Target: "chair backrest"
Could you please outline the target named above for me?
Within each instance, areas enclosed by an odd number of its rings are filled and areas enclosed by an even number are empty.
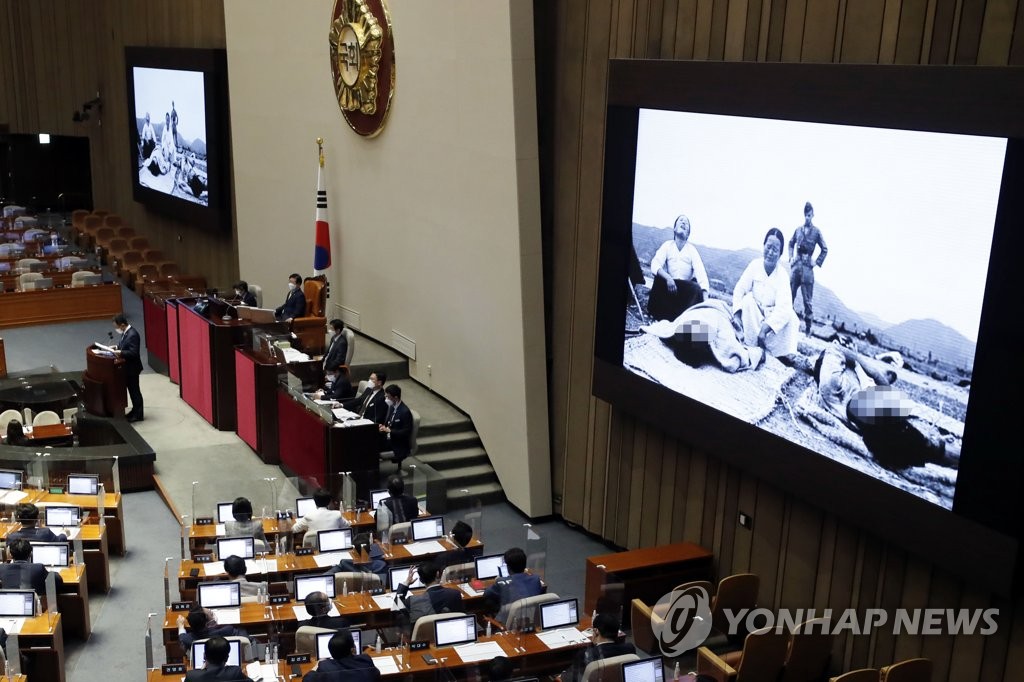
[[[0,413],[0,430],[6,435],[6,429],[10,421],[16,421],[20,423],[24,423],[21,413],[13,409],[9,409]]]
[[[759,587],[759,577],[755,574],[746,573],[727,576],[720,581],[712,603],[712,625],[715,630],[723,633],[728,630],[728,621],[724,614],[727,609],[735,613],[743,609],[753,610],[756,606]]]
[[[127,268],[132,268],[145,261],[144,260],[142,253],[134,250],[131,250],[124,253],[121,258],[122,267]]]
[[[143,263],[138,265],[136,272],[138,277],[153,280],[159,278],[159,269],[156,264],[148,263]]]
[[[22,290],[26,290],[34,287],[33,281],[43,278],[42,274],[33,272],[29,272],[19,275],[19,288]]]
[[[253,294],[256,300],[257,306],[262,308],[263,304],[263,293],[261,285],[249,283],[248,286],[249,291]]]
[[[108,210],[104,209],[93,209],[92,215],[100,217],[101,219],[112,212]]]
[[[147,237],[135,236],[128,239],[132,250],[143,252],[151,248]],[[127,228],[122,228],[123,230]]]
[[[80,287],[102,283],[102,276],[99,274],[87,271],[77,271],[72,274],[71,287]]]
[[[410,436],[410,455],[416,454],[417,448],[417,438],[421,420],[420,414],[417,411],[410,409],[413,421]]]
[[[63,411],[63,423],[68,426],[71,426],[73,421],[76,417],[78,412],[78,408],[65,408]]]
[[[898,662],[880,669],[880,682],[930,682],[932,678],[932,672],[933,666],[931,660],[927,658],[915,658]]]
[[[173,277],[180,274],[180,270],[177,264],[173,262],[165,262],[159,265],[161,279],[162,278]]]
[[[224,637],[229,643],[233,641],[238,641],[240,645],[241,656],[243,665],[241,667],[245,668],[244,663],[253,660],[253,654],[251,642],[248,637],[233,635]],[[186,659],[191,655],[191,651],[184,652]],[[208,641],[208,639],[201,639],[199,640],[195,640],[195,643]]]
[[[78,209],[71,212],[71,223],[73,227],[80,228],[84,226],[85,218],[89,215],[89,211],[84,209]]]
[[[43,262],[38,259],[34,258],[22,258],[17,261],[17,267],[22,268],[30,269],[33,265],[38,264]]]
[[[340,595],[344,594],[346,584],[349,592],[360,592],[383,587],[380,576],[371,572],[353,571],[343,571],[334,574],[335,586],[335,594]]]
[[[389,530],[389,534],[390,542],[395,542],[398,540],[407,541],[412,538],[411,531],[411,522],[401,522],[392,525]]]
[[[424,615],[419,617],[413,626],[411,638],[414,641],[427,641],[431,644],[435,644],[435,633],[434,622],[438,620],[456,617],[464,617],[468,614],[460,612],[448,612],[450,613]]]
[[[101,245],[106,246],[110,241],[116,237],[115,229],[111,227],[104,226],[97,229],[95,233],[95,240]]]
[[[158,249],[150,249],[144,252],[144,260],[149,263],[158,263],[165,262],[166,259],[162,251]]]
[[[524,598],[515,601],[501,608],[506,612],[503,619],[501,613],[498,614],[498,618],[506,627],[510,627],[519,620],[526,618],[535,623],[537,620],[536,615],[537,609],[540,604],[558,600],[559,596],[553,592]]]
[[[776,682],[783,670],[790,639],[789,633],[780,628],[763,628],[747,634],[739,660],[736,666],[737,675],[735,682]]]
[[[123,221],[122,217],[116,214],[111,214],[104,215],[103,222],[104,226],[114,228],[120,227],[123,225]]]
[[[98,229],[103,226],[103,217],[93,214],[85,217],[82,224],[85,232],[91,234],[95,234]]]
[[[355,336],[354,332],[350,328],[345,327],[342,332],[347,343],[347,349],[344,364],[350,365],[354,354]]]
[[[54,425],[62,423],[61,417],[55,412],[48,410],[44,410],[35,415],[32,422],[33,426],[42,425]]]
[[[829,682],[879,682],[880,676],[879,669],[860,669],[848,672],[841,675],[829,678]]]
[[[124,225],[117,228],[117,236],[125,239],[130,240],[136,237],[136,231],[134,227]]]
[[[444,569],[441,575],[440,582],[445,583],[464,582],[475,577],[475,562],[467,562],[469,563],[454,564],[449,566]]]
[[[127,252],[131,249],[127,240],[119,237],[111,240],[108,247],[108,252],[113,255],[117,256]]]
[[[316,636],[321,633],[332,632],[337,632],[329,628],[325,628],[308,625],[300,625],[296,631],[295,638],[295,653],[310,653],[315,658],[317,653],[316,642]]]
[[[628,662],[640,660],[638,656],[634,654],[625,654],[614,656],[589,663],[584,669],[579,682],[622,682],[621,665]]]
[[[306,301],[306,306],[305,317],[322,317],[325,315],[326,299],[326,278],[322,275],[320,276],[307,278],[303,283],[303,291]]]
[[[630,626],[634,645],[644,653],[655,654],[660,652],[660,646],[654,633],[653,627],[656,621],[664,620],[640,599],[633,599],[630,608]]]
[[[829,630],[829,619],[817,618],[799,624],[792,635],[781,682],[816,682],[825,676],[831,657],[833,637]]]

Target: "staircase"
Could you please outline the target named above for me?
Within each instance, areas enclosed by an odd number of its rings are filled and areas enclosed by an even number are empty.
[[[382,371],[387,374],[387,383],[397,383],[402,389],[402,400],[420,416],[415,454],[406,460],[406,464],[424,465],[435,471],[442,479],[447,496],[447,509],[474,507],[477,503],[488,504],[504,501],[505,495],[471,419],[455,406],[409,377],[408,372],[408,360],[402,355],[366,336],[356,333],[355,348],[350,369],[353,383],[367,378],[371,372]]]

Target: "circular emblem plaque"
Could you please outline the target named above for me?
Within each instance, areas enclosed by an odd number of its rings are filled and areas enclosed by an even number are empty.
[[[373,137],[381,132],[388,114],[395,86],[394,46],[390,14],[385,0],[336,0],[329,35],[331,65],[335,91],[342,114],[351,128],[362,136]]]

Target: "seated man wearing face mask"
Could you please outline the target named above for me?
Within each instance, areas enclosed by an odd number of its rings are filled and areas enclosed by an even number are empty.
[[[302,283],[302,276],[294,272],[289,278],[288,287],[289,290],[284,303],[275,310],[275,315],[277,319],[289,323],[296,317],[300,317],[305,314],[306,306],[306,300],[301,287]]]
[[[241,305],[252,307],[258,307],[257,300],[255,294],[250,291],[246,281],[240,281],[234,284],[234,292],[235,298],[239,299]]]
[[[318,391],[315,398],[326,400],[342,401],[352,399],[355,395],[356,389],[351,383],[349,371],[346,365],[328,368],[325,372],[324,388]]]

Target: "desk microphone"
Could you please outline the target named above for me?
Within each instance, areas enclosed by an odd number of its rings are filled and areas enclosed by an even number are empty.
[[[108,339],[112,341],[113,341],[113,333],[112,331],[108,331]]]

